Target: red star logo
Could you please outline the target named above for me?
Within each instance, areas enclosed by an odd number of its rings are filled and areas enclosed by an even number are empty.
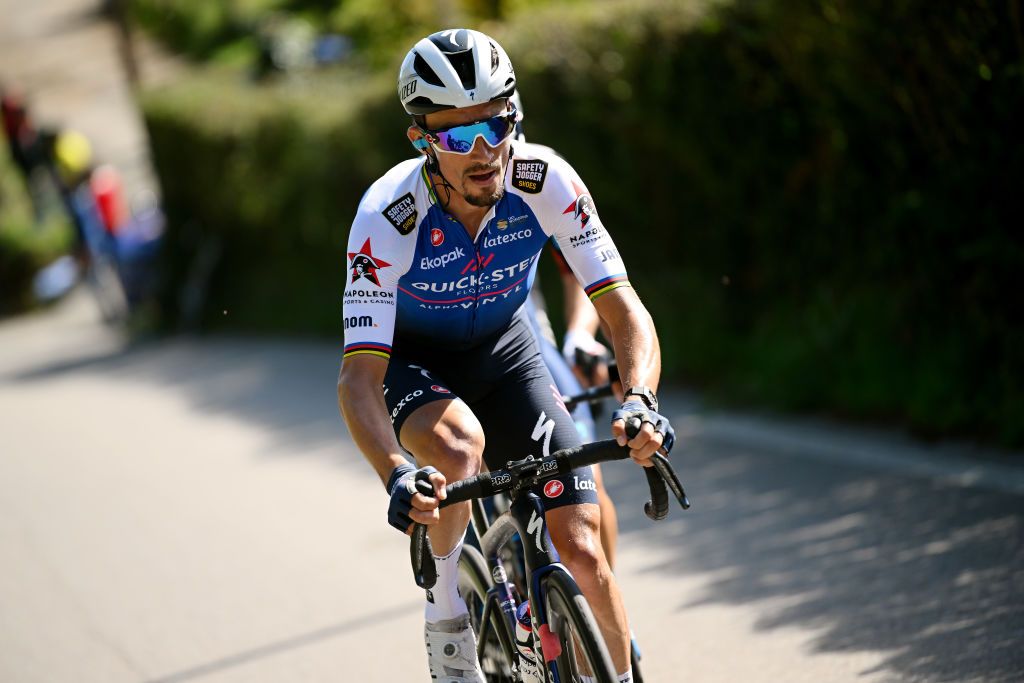
[[[563,212],[563,214],[574,213],[574,218],[581,219],[581,227],[585,227],[589,220],[591,215],[595,213],[587,189],[573,179],[572,184],[576,194],[576,198]]]
[[[378,287],[380,286],[376,271],[381,268],[389,267],[391,264],[373,256],[369,238],[368,238],[358,252],[348,254],[352,276],[351,282],[354,283],[361,278],[365,278]]]

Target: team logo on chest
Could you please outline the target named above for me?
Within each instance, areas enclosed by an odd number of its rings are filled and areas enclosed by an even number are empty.
[[[431,244],[435,247],[437,247],[443,244],[445,240],[445,236],[443,231],[438,228],[433,228],[430,233]]]
[[[349,261],[349,266],[351,270],[351,281],[353,284],[359,279],[364,278],[371,282],[379,288],[380,284],[377,274],[377,270],[391,266],[391,264],[373,256],[371,248],[370,239],[367,238],[359,252],[348,253]]]

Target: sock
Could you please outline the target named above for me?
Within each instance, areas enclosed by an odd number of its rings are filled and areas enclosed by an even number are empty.
[[[463,545],[463,539],[460,539],[452,551],[443,557],[434,556],[435,563],[437,570],[437,582],[432,589],[426,591],[427,599],[425,610],[425,621],[432,623],[454,618],[468,613],[468,608],[458,591],[458,562]]]

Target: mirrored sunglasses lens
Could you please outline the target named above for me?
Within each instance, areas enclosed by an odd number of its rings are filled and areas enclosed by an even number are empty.
[[[506,138],[511,130],[512,126],[507,117],[502,116],[465,126],[458,126],[438,133],[439,142],[444,150],[465,154],[470,152],[478,135],[482,136],[489,145],[494,146]]]

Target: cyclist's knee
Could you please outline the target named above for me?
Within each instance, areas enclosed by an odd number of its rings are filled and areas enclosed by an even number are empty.
[[[472,412],[462,402],[451,402],[444,410],[419,421],[421,427],[417,429],[411,418],[403,427],[402,442],[416,457],[418,464],[435,466],[451,481],[457,481],[476,474],[480,471],[484,446],[484,438],[482,429]],[[431,406],[423,406],[424,410]]]
[[[600,541],[599,530],[600,516],[596,506],[585,506],[579,505],[554,510],[548,513],[549,529],[562,561],[577,578],[603,576],[608,566]],[[561,509],[568,519],[562,520],[558,519]],[[556,523],[551,523],[553,515]]]

